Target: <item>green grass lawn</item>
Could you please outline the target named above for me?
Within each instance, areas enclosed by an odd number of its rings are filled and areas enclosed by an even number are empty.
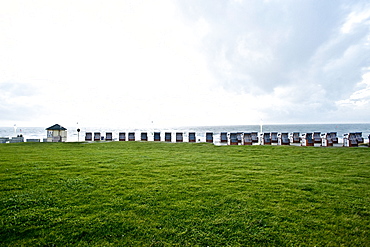
[[[202,246],[370,246],[370,148],[327,148],[284,146],[215,146],[211,144],[198,143],[111,142],[107,143],[25,143],[0,145],[0,245],[5,246]]]

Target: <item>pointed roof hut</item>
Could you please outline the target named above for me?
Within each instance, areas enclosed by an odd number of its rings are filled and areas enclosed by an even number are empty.
[[[58,124],[56,124],[46,128],[47,132],[47,142],[66,142],[67,140],[67,129],[62,126]]]

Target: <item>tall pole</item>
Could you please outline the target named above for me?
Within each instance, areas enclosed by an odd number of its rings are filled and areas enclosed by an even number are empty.
[[[78,123],[77,121],[77,125],[78,139],[78,143],[79,141],[79,136],[80,128],[78,128]]]
[[[263,126],[262,128],[263,124],[262,117],[260,120],[260,134],[261,132],[260,137],[260,145],[262,145],[263,131]]]

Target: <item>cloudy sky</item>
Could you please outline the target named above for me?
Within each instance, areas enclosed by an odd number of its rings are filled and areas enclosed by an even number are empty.
[[[43,127],[58,123],[64,126],[74,126],[78,121],[81,126],[147,126],[153,123],[159,126],[231,125],[267,123],[370,123],[370,2],[345,0],[218,0],[167,0],[65,0],[61,1],[39,0],[0,0],[0,126],[38,126]]]

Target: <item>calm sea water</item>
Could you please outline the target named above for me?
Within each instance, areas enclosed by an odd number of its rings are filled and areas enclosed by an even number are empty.
[[[100,128],[78,126],[81,130],[78,137],[77,127],[66,127],[68,130],[68,141],[83,141],[85,137],[85,132],[101,132],[102,137],[107,132],[112,132],[114,140],[119,138],[119,132],[135,132],[136,139],[139,140],[141,132],[148,132],[149,141],[153,140],[153,132],[156,131],[161,132],[161,137],[163,140],[165,132],[173,132],[172,139],[175,140],[175,132],[184,132],[184,140],[187,140],[187,132],[196,132],[197,141],[205,141],[205,132],[214,132],[214,140],[219,140],[220,132],[260,132],[261,125],[233,125],[229,126],[194,126],[170,128],[143,128],[139,129],[117,128]],[[339,138],[342,138],[344,134],[352,132],[362,132],[366,142],[370,132],[370,124],[289,124],[285,125],[262,125],[262,132],[286,132],[291,133],[293,132],[308,133],[317,131],[322,133],[331,132],[337,132]],[[18,126],[16,130],[12,127],[0,127],[0,137],[12,137],[21,134],[27,139],[41,139],[46,138],[46,131],[44,127],[22,127]]]

